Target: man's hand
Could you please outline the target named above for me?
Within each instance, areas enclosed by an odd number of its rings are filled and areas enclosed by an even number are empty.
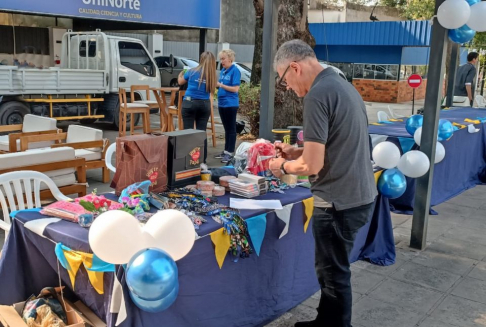
[[[298,158],[302,153],[302,148],[297,148],[288,144],[279,142],[274,144],[275,148],[277,152],[277,157],[282,158],[289,160],[294,160]]]
[[[283,162],[287,161],[286,159],[282,158],[272,158],[274,159],[270,159],[269,165],[269,169],[273,172],[271,173],[278,178],[279,178],[283,175],[281,171],[281,166]]]

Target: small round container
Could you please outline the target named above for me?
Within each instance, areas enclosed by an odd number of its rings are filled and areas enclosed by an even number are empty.
[[[215,183],[211,181],[206,181],[202,180],[197,182],[197,188],[202,191],[211,191],[214,189]]]
[[[201,174],[201,180],[206,181],[211,181],[211,172],[209,171],[202,171]]]
[[[213,195],[216,196],[221,196],[225,195],[225,187],[221,186],[215,186],[213,190]]]
[[[78,224],[82,227],[86,228],[90,227],[93,222],[94,218],[93,214],[81,214],[78,218]]]

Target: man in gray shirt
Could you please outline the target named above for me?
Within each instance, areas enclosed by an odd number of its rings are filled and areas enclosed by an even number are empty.
[[[300,40],[292,40],[283,44],[277,52],[274,63],[276,69],[280,77],[279,84],[294,92],[300,97],[304,97],[304,148],[296,148],[285,144],[275,145],[281,157],[271,160],[270,169],[278,177],[284,174],[306,175],[311,177],[315,208],[312,218],[313,233],[315,240],[315,269],[321,288],[321,296],[316,320],[298,323],[294,326],[347,327],[351,326],[352,293],[350,280],[351,276],[349,257],[358,230],[367,223],[374,209],[374,200],[377,195],[369,149],[368,124],[365,105],[360,95],[352,85],[341,78],[331,69],[323,69],[317,60],[314,52],[309,45]]]
[[[475,83],[476,67],[479,55],[477,52],[470,52],[467,57],[468,63],[461,66],[457,69],[454,93],[455,96],[459,96],[468,97],[471,106],[473,105],[474,99],[474,92],[475,88],[474,83]]]

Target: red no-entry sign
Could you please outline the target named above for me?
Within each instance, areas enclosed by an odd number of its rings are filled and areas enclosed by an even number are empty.
[[[422,78],[420,75],[416,74],[412,74],[408,79],[408,84],[413,88],[418,88],[422,83]]]

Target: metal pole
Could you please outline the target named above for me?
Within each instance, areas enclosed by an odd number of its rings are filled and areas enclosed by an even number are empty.
[[[264,22],[263,31],[262,54],[262,65],[261,88],[260,117],[260,122],[259,137],[271,140],[272,135],[271,131],[273,127],[275,88],[275,73],[273,69],[273,60],[276,52],[278,19],[278,8],[279,0],[265,0],[264,5]]]
[[[199,48],[199,55],[206,51],[207,47],[207,29],[200,29]]]
[[[424,118],[421,145],[421,149],[429,158],[431,163],[429,172],[417,179],[410,244],[411,248],[421,249],[425,249],[428,223],[428,218],[430,206],[431,190],[433,178],[435,154],[440,110],[440,101],[443,82],[443,69],[445,61],[445,57],[447,37],[447,30],[440,25],[436,17],[433,19],[433,25],[431,43],[431,48],[428,77],[424,107]],[[438,7],[446,0],[436,0],[435,9],[434,13],[437,14]]]
[[[458,62],[459,49],[460,45],[455,43],[452,45],[451,54],[451,59],[449,68],[448,81],[447,89],[446,102],[445,106],[447,107],[451,107],[453,106],[453,102],[455,83],[456,74],[458,63]]]
[[[412,105],[412,115],[414,115],[414,108],[415,94],[415,88],[413,88],[413,92]]]

